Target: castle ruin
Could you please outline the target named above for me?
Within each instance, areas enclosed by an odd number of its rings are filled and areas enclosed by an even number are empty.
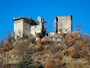
[[[42,33],[44,35],[46,31],[44,25],[44,19],[39,16],[37,21],[35,21],[31,18],[23,18],[25,17],[14,18],[14,29],[15,39],[22,37],[27,35],[28,37],[31,33],[33,36],[36,36],[37,33]]]
[[[14,18],[14,29],[15,39],[19,38],[17,37],[22,37],[26,35],[30,36],[28,35],[32,34],[35,38],[36,36],[37,35],[35,34],[40,33],[44,36],[45,36],[46,30],[44,24],[44,19],[39,16],[37,20],[38,21],[36,21],[31,18],[23,18],[25,17]],[[71,33],[72,29],[72,16],[55,16],[54,21],[54,32],[50,33],[52,32],[48,33],[50,35],[48,36],[52,36],[57,35],[61,33],[68,34],[66,33]]]
[[[55,27],[55,32],[56,34],[60,34],[61,32],[65,34],[70,33],[71,33],[72,23],[72,16],[56,16],[54,19],[54,27],[55,25],[54,29]]]

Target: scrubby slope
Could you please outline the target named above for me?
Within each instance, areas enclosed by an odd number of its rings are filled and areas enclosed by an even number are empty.
[[[50,37],[45,38],[47,37],[42,38],[44,39],[44,41],[40,41],[35,43],[35,39],[34,38],[30,38],[20,39],[14,42],[13,45],[14,45],[13,50],[8,51],[10,53],[12,51],[12,54],[9,56],[11,57],[13,53],[14,58],[15,57],[19,56],[18,57],[20,58],[16,61],[18,61],[18,64],[19,68],[89,68],[90,64],[90,44],[89,46],[90,40],[88,35],[82,35],[78,32],[74,32],[76,33],[66,34],[68,35],[61,34],[61,36],[62,36],[64,40],[61,42],[56,41],[52,41]],[[51,41],[46,41],[49,40]],[[8,65],[8,62],[7,63]]]

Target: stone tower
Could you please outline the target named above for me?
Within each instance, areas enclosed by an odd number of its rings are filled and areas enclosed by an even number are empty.
[[[30,29],[31,25],[36,25],[36,23],[34,22],[35,21],[30,18],[18,17],[19,18],[14,18],[14,27],[15,39],[23,37],[23,36],[30,35],[31,31],[30,33],[31,29],[31,27]]]
[[[23,17],[14,18],[14,33],[15,39],[20,38],[26,36],[30,37],[31,33],[35,38],[36,36],[36,34],[39,33],[44,34],[42,33],[46,32],[44,28],[44,19],[39,16],[37,21],[35,21],[31,18],[27,18]]]
[[[60,34],[62,31],[64,34],[71,33],[72,29],[72,16],[56,16],[54,20],[54,26],[55,32],[56,34]]]

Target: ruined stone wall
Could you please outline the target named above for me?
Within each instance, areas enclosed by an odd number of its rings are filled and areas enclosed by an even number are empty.
[[[71,32],[72,25],[71,27],[72,21],[72,16],[56,16],[54,20],[55,24],[55,33],[61,33],[62,32],[66,34],[69,32]]]
[[[44,19],[39,16],[38,15],[38,20],[37,18],[38,24],[37,25],[31,26],[31,34],[35,36],[36,36],[36,33],[41,33],[44,26],[43,25]]]
[[[49,31],[48,36],[52,37],[56,34],[54,32],[50,32]]]
[[[40,23],[38,24],[40,24],[44,22],[44,19],[39,16],[38,17],[37,21]]]
[[[41,33],[42,29],[42,26],[41,25],[37,25],[35,26],[31,26],[31,34],[35,36],[36,36],[36,33]]]

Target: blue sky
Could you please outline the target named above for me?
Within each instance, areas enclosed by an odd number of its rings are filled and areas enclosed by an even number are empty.
[[[73,17],[73,21],[72,21],[73,23],[72,28],[73,26],[73,31],[77,30],[76,29],[77,22],[78,23],[80,23],[81,32],[84,33],[88,33],[90,36],[90,18],[89,20],[90,16],[90,0],[0,0],[0,40],[7,37],[7,31],[9,31],[13,32],[13,17],[21,17],[19,16],[32,17],[30,16],[34,17],[32,18],[36,20],[38,16],[40,16],[44,18],[48,23],[46,24],[49,26],[46,26],[48,31],[49,32],[55,31],[54,30],[54,16],[59,16],[72,15]]]

